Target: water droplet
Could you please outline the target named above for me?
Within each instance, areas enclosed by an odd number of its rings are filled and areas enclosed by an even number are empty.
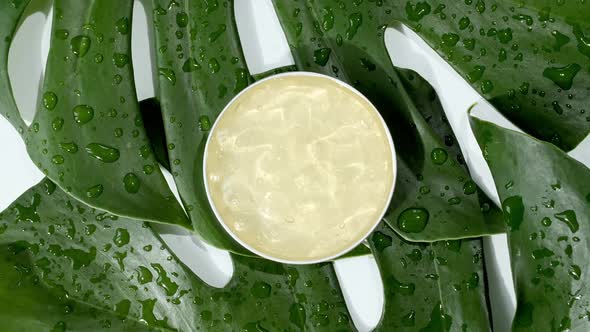
[[[206,115],[202,115],[199,119],[199,129],[202,131],[209,131],[211,128],[211,122],[208,116]]]
[[[91,143],[86,146],[86,152],[91,156],[101,161],[108,163],[112,163],[118,160],[120,156],[119,150],[115,148],[105,145],[97,143]]]
[[[567,210],[560,213],[555,214],[554,216],[559,220],[563,222],[568,226],[572,233],[576,233],[579,229],[579,225],[575,212],[572,210]]]
[[[130,236],[128,231],[127,230],[122,228],[117,228],[113,240],[114,244],[118,247],[121,247],[128,244],[130,240]]]
[[[568,43],[570,40],[570,38],[556,30],[555,30],[551,32],[554,38],[555,36],[555,43],[553,47],[554,50],[556,51],[560,51],[561,47]]]
[[[434,164],[438,165],[442,165],[447,161],[448,157],[448,155],[445,149],[441,148],[436,148],[432,150],[431,154],[431,158]]]
[[[43,96],[43,104],[46,109],[51,111],[51,110],[55,109],[56,106],[58,102],[58,98],[56,94],[52,92],[45,92]]]
[[[183,65],[182,70],[185,72],[192,72],[201,68],[200,64],[199,64],[195,58],[191,57],[189,57],[185,62]]]
[[[456,45],[460,38],[457,34],[453,33],[446,33],[444,34],[443,34],[441,39],[442,41],[442,45],[448,47],[452,47]]]
[[[73,110],[74,121],[80,125],[83,125],[89,122],[93,119],[94,115],[94,110],[92,107],[85,105],[77,105],[79,106],[75,106]]]
[[[62,40],[66,40],[69,36],[69,31],[64,29],[59,29],[55,31],[55,37]]]
[[[428,15],[431,11],[431,6],[426,2],[419,2],[414,5],[410,2],[408,1],[405,8],[407,18],[412,21],[420,21],[424,16]]]
[[[306,313],[305,309],[302,305],[298,303],[293,303],[295,304],[292,304],[289,310],[289,318],[290,322],[294,324],[302,330],[304,330],[305,326],[306,318]]]
[[[185,12],[178,12],[176,16],[176,22],[178,26],[178,27],[183,28],[187,26],[188,26],[189,20],[188,14]]]
[[[54,155],[51,160],[53,164],[60,165],[64,163],[65,161],[64,157],[63,156],[58,154],[59,155]]]
[[[581,66],[575,63],[562,67],[550,67],[546,68],[543,72],[543,76],[551,80],[557,85],[564,90],[568,90],[572,87],[574,78],[581,69]]]
[[[209,43],[213,43],[214,42],[225,32],[227,28],[225,24],[220,24],[217,30],[214,31],[210,33],[208,39]]]
[[[407,296],[413,295],[415,291],[415,284],[410,282],[406,283],[403,283],[398,280],[394,277],[390,276],[387,280],[390,287],[393,288],[395,293],[398,293]]]
[[[103,185],[99,184],[96,185],[91,187],[87,190],[86,195],[89,198],[96,198],[100,196],[102,194],[104,189]]]
[[[208,65],[209,69],[212,74],[218,73],[220,69],[220,65],[217,59],[213,58],[209,60]]]
[[[481,83],[480,88],[481,92],[485,94],[490,93],[494,88],[494,87],[493,83],[489,80],[485,80]]]
[[[468,17],[464,16],[459,21],[459,29],[462,30],[466,29],[470,24],[470,19]]]
[[[172,69],[166,68],[159,68],[158,72],[160,76],[162,76],[167,80],[173,85],[175,85],[176,81],[176,77],[175,73]]]
[[[129,57],[127,54],[121,53],[114,53],[113,56],[113,63],[116,67],[121,68],[125,66],[129,63]]]
[[[151,282],[153,280],[153,276],[149,269],[143,266],[139,266],[137,269],[137,279],[139,283],[143,285],[144,284]]]
[[[321,66],[325,66],[329,60],[330,56],[332,50],[329,48],[322,48],[314,51],[314,55],[313,58],[315,63]]]
[[[156,283],[165,290],[167,296],[171,296],[175,294],[178,289],[178,284],[171,280],[168,276],[164,268],[159,264],[151,264],[152,268],[157,272],[158,276]]]
[[[449,199],[448,202],[451,205],[456,205],[461,203],[461,199],[458,197],[453,197]]]
[[[118,317],[121,318],[126,318],[129,313],[129,309],[130,311],[131,304],[130,300],[124,299],[119,302],[114,306],[114,310]]]
[[[375,231],[371,237],[371,241],[373,245],[377,251],[381,252],[392,245],[392,238],[388,235],[384,233],[379,231]]]
[[[259,298],[267,298],[270,296],[271,292],[271,287],[269,284],[262,281],[256,281],[251,288],[250,292],[254,297]]]
[[[132,193],[133,194],[138,192],[140,187],[140,179],[133,173],[129,173],[127,174],[126,174],[123,180],[125,189],[128,193]]]
[[[71,142],[67,143],[61,143],[59,144],[60,148],[67,152],[71,153],[75,153],[78,151],[78,147],[75,143]]]
[[[119,33],[123,35],[127,35],[129,33],[130,29],[129,19],[126,17],[119,19],[116,23],[116,29]]]
[[[502,206],[504,213],[504,217],[505,221],[512,231],[520,230],[518,229],[523,221],[524,215],[524,205],[521,196],[512,196],[507,198],[503,201]]]
[[[485,70],[486,67],[485,66],[477,65],[471,71],[467,73],[467,78],[470,83],[474,83],[481,79]]]
[[[506,29],[499,30],[497,34],[498,38],[501,43],[505,44],[511,41],[512,39],[512,31],[510,28],[506,28]]]
[[[401,213],[398,218],[398,226],[403,232],[410,233],[418,233],[424,230],[428,222],[429,214],[427,210],[423,208],[408,208]]]
[[[325,9],[325,13],[323,16],[322,23],[322,27],[324,31],[328,31],[332,29],[334,25],[334,16],[333,11],[331,8],[327,8]]]
[[[353,39],[361,25],[362,25],[362,14],[360,13],[354,13],[349,16],[348,21],[349,19],[349,25],[346,31],[346,38],[349,40]]]
[[[412,309],[409,313],[403,316],[402,317],[401,322],[403,326],[407,327],[411,327],[415,326],[415,311],[413,310]]]
[[[581,276],[581,270],[580,266],[576,265],[571,265],[571,266],[568,272],[575,280],[580,280]]]
[[[544,217],[541,221],[542,225],[546,227],[549,227],[552,223],[551,219],[547,217]]]
[[[477,186],[474,181],[470,180],[469,180],[465,182],[463,187],[463,191],[465,195],[469,195],[474,194],[477,190]]]
[[[554,256],[554,252],[547,248],[540,248],[542,249],[533,250],[532,254],[532,258],[536,260],[537,260]]]
[[[71,50],[73,54],[79,57],[81,57],[85,56],[88,52],[91,44],[91,40],[88,36],[80,35],[73,38],[72,39],[70,43]]]

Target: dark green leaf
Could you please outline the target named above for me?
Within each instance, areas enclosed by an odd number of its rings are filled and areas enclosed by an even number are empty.
[[[383,40],[384,27],[371,12],[376,2],[358,2],[336,6],[328,0],[309,2],[275,1],[275,6],[292,50],[297,67],[301,70],[312,71],[334,76],[351,84],[368,97],[379,110],[390,128],[396,146],[398,169],[396,186],[391,207],[385,218],[387,223],[406,239],[420,241],[434,241],[444,239],[465,238],[502,232],[504,227],[494,217],[498,210],[490,209],[462,166],[463,160],[435,92],[427,82],[413,72],[397,70],[392,65]],[[331,48],[330,52],[316,51]],[[450,136],[450,142],[445,139]]]
[[[513,329],[520,331],[540,331],[544,330],[559,331],[569,330],[584,331],[590,329],[587,298],[590,294],[588,287],[590,276],[587,272],[589,247],[590,193],[590,170],[554,146],[520,133],[502,128],[494,124],[471,117],[471,125],[485,157],[491,169],[503,208],[509,232],[508,237],[517,297],[517,311]]]
[[[491,331],[490,323],[486,300],[486,290],[481,239],[444,241],[432,243],[408,243],[387,227],[381,227],[371,237],[370,242],[383,279],[385,295],[384,313],[376,331],[419,331],[424,332],[463,331]]]
[[[375,1],[369,8],[384,24],[396,19],[411,27],[446,59],[467,81],[502,113],[523,130],[541,139],[549,141],[565,149],[573,149],[590,131],[590,118],[587,112],[589,96],[587,88],[590,84],[588,65],[590,58],[590,22],[588,18],[590,3],[583,1],[554,1],[550,0],[493,2],[481,0],[467,1]],[[378,3],[384,7],[377,8]]]
[[[89,207],[71,198],[49,181],[45,180],[22,196],[0,216],[0,247],[8,250],[0,250],[0,273],[15,266],[20,271],[7,273],[7,279],[0,278],[0,298],[11,300],[0,302],[0,313],[13,313],[18,310],[18,315],[3,315],[3,326],[12,326],[29,331],[38,326],[48,327],[63,321],[68,329],[81,330],[97,330],[109,323],[116,330],[124,330],[138,322],[158,330],[201,331],[348,331],[354,330],[331,263],[301,266],[283,265],[260,259],[234,256],[235,275],[226,287],[219,289],[208,286],[177,260],[148,225],[141,225]],[[40,313],[42,305],[48,305],[48,311]]]
[[[10,46],[19,21],[30,0],[22,1],[4,1],[0,2],[0,88],[0,113],[22,134],[26,126],[21,118],[12,93],[12,89],[8,73],[8,58]]]
[[[130,56],[130,32],[124,29],[131,14],[133,1],[112,0],[95,2],[68,0],[56,0],[50,50],[42,95],[38,111],[28,132],[26,140],[29,153],[39,168],[68,193],[91,206],[134,219],[190,226],[182,208],[174,198],[158,166],[144,129],[136,95]]]
[[[191,219],[194,229],[204,240],[217,247],[244,254],[251,254],[239,245],[224,231],[211,210],[206,194],[203,181],[203,153],[208,133],[216,118],[233,96],[249,84],[250,79],[237,34],[232,2],[184,0],[180,1],[154,0],[154,19],[159,77],[159,98],[162,106],[164,123],[168,145],[171,168],[180,194]]]

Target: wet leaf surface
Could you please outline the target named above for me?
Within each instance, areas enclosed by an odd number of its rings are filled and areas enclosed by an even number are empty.
[[[124,218],[96,210],[74,200],[46,179],[22,196],[10,207],[0,215],[0,271],[4,273],[0,279],[0,298],[11,299],[0,304],[4,324],[22,330],[63,326],[62,330],[101,330],[110,327],[116,330],[168,330],[191,331],[199,330],[224,331],[346,331],[355,330],[349,315],[331,264],[296,266],[283,265],[260,259],[233,256],[235,273],[229,284],[221,289],[210,287],[183,265],[148,226],[128,221]]]
[[[527,135],[508,130],[491,123],[472,117],[471,124],[484,155],[491,169],[501,201],[507,226],[512,268],[514,275],[517,299],[517,311],[512,330],[521,331],[542,331],[589,330],[590,326],[588,316],[590,291],[588,287],[588,269],[590,201],[590,170],[551,144],[539,141]]]
[[[246,255],[253,255],[237,244],[222,228],[210,207],[206,194],[203,181],[203,154],[209,131],[218,115],[234,95],[249,85],[251,79],[243,55],[236,28],[232,2],[204,1],[187,0],[181,1],[167,1],[153,0],[153,15],[157,54],[157,64],[159,72],[159,94],[163,115],[170,165],[178,189],[196,232],[207,242],[217,247]]]
[[[415,243],[407,242],[388,227],[383,226],[370,237],[370,242],[383,279],[385,295],[385,304],[383,317],[375,331],[437,331],[491,331],[486,298],[487,293],[483,265],[482,243],[480,239],[443,241],[431,243]]]
[[[429,84],[414,72],[396,69],[392,64],[383,40],[384,26],[378,16],[369,11],[376,3],[367,2],[339,5],[333,1],[324,0],[311,2],[295,2],[274,1],[275,6],[289,43],[298,69],[331,75],[351,84],[371,100],[383,116],[391,131],[397,152],[398,174],[393,200],[385,219],[387,223],[406,239],[418,241],[465,238],[503,232],[499,214],[479,192],[463,166],[463,159],[435,92]],[[315,52],[324,48],[332,51]]]
[[[372,12],[383,24],[399,20],[413,29],[448,62],[481,94],[517,126],[536,137],[551,142],[564,149],[573,149],[590,131],[590,117],[588,111],[590,76],[588,69],[590,58],[590,25],[587,18],[590,11],[590,3],[583,1],[509,1],[501,2],[481,0],[455,1],[391,1],[363,2],[359,9],[368,14]]]
[[[60,187],[73,196],[91,206],[134,219],[181,225],[190,228],[188,221],[180,205],[173,196],[156,162],[145,132],[135,91],[130,53],[131,34],[125,27],[130,19],[133,1],[82,2],[67,0],[59,0],[55,2],[50,52],[37,113],[25,136],[29,154],[37,166]]]

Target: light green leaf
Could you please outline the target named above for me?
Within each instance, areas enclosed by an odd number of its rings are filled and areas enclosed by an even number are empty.
[[[487,308],[485,274],[483,267],[483,253],[480,239],[443,241],[432,243],[409,243],[387,227],[381,227],[371,237],[370,242],[383,279],[385,295],[385,305],[382,319],[375,331],[419,331],[423,332],[464,331],[491,331],[489,315]]]
[[[133,1],[110,0],[97,2],[66,0],[55,0],[54,15],[50,50],[42,95],[35,118],[26,135],[27,148],[31,157],[40,169],[71,195],[91,206],[134,219],[181,225],[190,229],[188,221],[180,205],[174,198],[156,162],[143,126],[136,95],[130,53],[130,21]]]
[[[494,124],[472,117],[471,125],[485,157],[491,169],[502,204],[506,223],[509,230],[508,237],[517,298],[517,311],[512,330],[523,331],[563,331],[567,330],[584,331],[590,329],[587,297],[590,296],[588,266],[588,255],[590,247],[590,169],[572,158],[551,144],[540,141],[526,135],[502,128]]]
[[[147,224],[142,225],[89,207],[71,198],[49,181],[45,180],[22,196],[0,216],[0,271],[10,271],[13,266],[17,271],[7,272],[9,279],[0,279],[0,298],[11,298],[0,302],[0,313],[13,313],[18,309],[18,315],[4,315],[3,326],[13,326],[26,330],[64,323],[67,330],[98,330],[110,324],[115,330],[125,330],[139,322],[156,330],[203,331],[355,331],[347,310],[331,263],[303,266],[288,266],[260,259],[234,256],[234,277],[226,287],[219,289],[211,287],[199,279],[174,256]],[[40,313],[40,305],[48,305],[48,312]]]
[[[498,211],[492,208],[477,188],[463,167],[463,159],[433,88],[414,72],[397,70],[392,64],[383,40],[384,26],[377,16],[378,11],[372,12],[375,2],[359,2],[349,5],[334,6],[331,1],[320,0],[311,2],[274,1],[275,6],[292,50],[298,69],[331,75],[351,84],[368,97],[379,110],[390,128],[396,148],[398,172],[393,200],[385,219],[388,225],[406,239],[417,241],[432,241],[472,237],[503,232],[503,227],[496,217]]]
[[[590,118],[587,112],[589,97],[587,88],[590,84],[590,74],[588,66],[590,59],[590,23],[588,16],[590,5],[587,1],[557,1],[547,0],[525,1],[429,1],[375,1],[371,9],[385,24],[398,19],[413,29],[448,62],[479,92],[516,125],[537,138],[549,141],[564,149],[572,149],[590,133]]]

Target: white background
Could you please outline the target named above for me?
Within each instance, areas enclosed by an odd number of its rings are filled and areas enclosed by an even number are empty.
[[[447,64],[415,34],[404,26],[388,29],[385,35],[388,49],[396,51],[391,57],[395,65],[417,71],[433,85],[438,93],[448,118],[455,132],[475,181],[498,203],[498,198],[491,176],[468,124],[467,109],[476,102],[474,114],[509,128],[516,129],[500,115],[486,102]],[[25,121],[30,122],[34,115],[48,49],[51,24],[50,0],[33,0],[27,11],[27,15],[20,26],[9,55],[9,72],[17,104]],[[254,74],[294,63],[270,0],[235,0],[238,25],[249,69]],[[370,256],[336,261],[336,270],[355,323],[360,331],[370,331],[378,322],[382,314],[383,288],[374,259]],[[0,164],[0,210],[4,209],[21,194],[44,177],[28,157],[22,139],[4,118],[0,117],[0,149],[4,158]],[[198,275],[212,286],[221,287],[231,279],[233,266],[227,253],[212,248],[194,237],[170,227],[159,227],[165,239],[179,257]],[[487,268],[495,331],[508,331],[514,313],[515,301],[505,235],[500,235],[485,239],[485,257]],[[133,61],[139,100],[155,96],[153,56],[150,50],[150,32],[147,26],[150,0],[136,1],[133,25]],[[588,137],[571,155],[590,166],[590,140]]]

